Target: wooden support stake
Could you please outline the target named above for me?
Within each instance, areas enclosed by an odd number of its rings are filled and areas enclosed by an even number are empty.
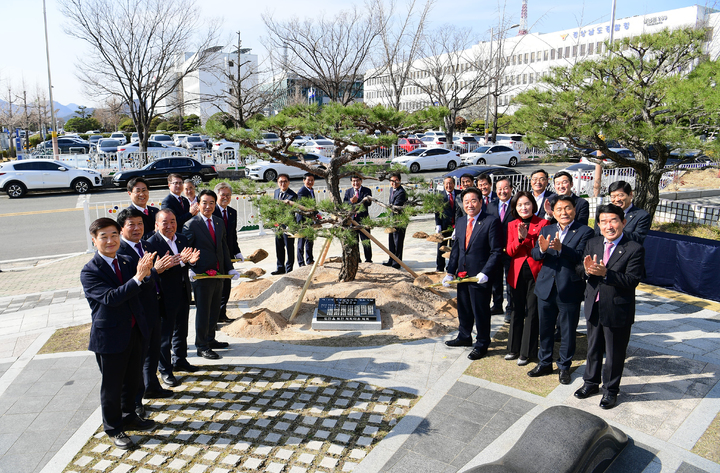
[[[324,266],[324,263],[326,258],[329,251],[330,245],[328,244],[326,245],[325,245],[324,249],[321,255],[321,257],[319,263],[320,266]],[[333,238],[328,239],[331,241],[332,239]]]
[[[289,319],[289,323],[292,323],[298,313],[303,299],[305,294],[311,283],[314,273],[316,270],[318,265],[319,259],[316,259],[312,267],[308,277],[304,285],[298,300],[291,315]],[[326,252],[326,249],[329,248],[331,238],[327,238],[325,244],[323,248],[323,252]]]

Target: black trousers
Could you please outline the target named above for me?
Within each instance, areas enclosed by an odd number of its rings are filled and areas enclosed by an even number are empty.
[[[497,268],[495,276],[491,277],[493,300],[492,308],[498,308],[502,309],[504,297],[503,296],[504,283],[505,285],[505,298],[508,302],[506,309],[507,312],[513,312],[513,299],[510,292],[510,287],[507,281],[511,258],[504,253],[501,258],[502,266]]]
[[[436,268],[436,272],[442,272],[445,270],[446,262],[445,258],[442,256],[444,252],[439,249],[443,246],[452,247],[453,240],[451,239],[444,241],[437,244]]]
[[[310,265],[314,263],[313,252],[313,241],[305,238],[299,238],[297,248],[297,256],[298,266]]]
[[[535,282],[532,272],[526,260],[522,266],[515,288],[510,287],[511,298],[514,308],[511,319],[508,342],[508,352],[516,353],[525,358],[536,358],[538,351],[539,328],[537,298],[534,292]]]
[[[281,271],[292,272],[295,260],[295,239],[284,234],[283,234],[275,238],[275,245],[277,260],[277,270]],[[287,262],[286,259],[286,254],[287,256]]]
[[[395,232],[388,234],[388,247],[389,251],[393,254],[400,260],[402,260],[404,243],[406,228],[396,228]],[[394,259],[389,259],[390,265],[396,268],[400,268],[400,266]]]
[[[474,348],[483,351],[487,351],[490,344],[491,321],[490,308],[491,291],[488,283],[481,285],[474,283],[462,283],[457,285],[457,292],[459,331],[458,338],[462,340],[470,340],[472,337],[472,329],[474,324],[477,332],[477,338]]]
[[[206,279],[201,280],[197,280],[192,283],[196,305],[196,332],[195,345],[198,350],[204,350],[209,349],[209,345],[215,340],[215,334],[217,322],[220,311],[220,306],[223,286],[222,280]]]
[[[588,349],[585,373],[583,377],[585,383],[592,386],[598,386],[602,379],[604,392],[616,395],[618,394],[626,356],[626,352],[631,332],[631,325],[620,327],[606,327],[599,323],[598,304],[594,304],[591,317],[587,322]],[[605,355],[605,363],[603,367],[603,355]]]
[[[187,345],[189,314],[189,302],[183,290],[181,297],[182,301],[171,310],[165,309],[164,316],[161,320],[160,353],[159,354],[159,370],[161,374],[168,375],[173,375],[173,365],[187,361]]]
[[[560,329],[562,338],[560,344],[559,357],[557,364],[559,369],[566,370],[570,368],[576,347],[576,330],[578,325],[581,302],[568,302],[561,300],[556,287],[554,286],[548,299],[538,299],[540,347],[538,352],[539,364],[544,365],[551,365],[553,361],[553,350],[555,339],[555,330],[556,324]]]
[[[219,318],[223,318],[227,317],[226,311],[226,307],[229,300],[232,285],[230,279],[223,279],[223,286],[222,290],[220,307]]]
[[[160,354],[161,336],[161,321],[160,317],[156,317],[155,322],[151,327],[150,336],[148,342],[143,345],[142,366],[142,382],[139,386],[135,401],[136,406],[142,405],[142,400],[143,396],[146,391],[156,391],[162,388],[158,380],[157,375]]]
[[[362,249],[364,253],[365,262],[372,263],[372,248],[370,243],[366,245],[362,243],[369,240],[369,238],[359,231],[355,231],[356,237],[357,242],[359,238],[359,244]]]
[[[101,374],[100,398],[104,432],[113,437],[123,431],[124,419],[135,419],[135,397],[142,382],[142,368],[143,340],[142,335],[137,325],[132,328],[130,340],[125,350],[119,353],[106,354],[96,353],[96,358]]]

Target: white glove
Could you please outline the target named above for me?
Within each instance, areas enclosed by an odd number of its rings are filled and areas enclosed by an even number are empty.
[[[442,228],[441,225],[437,225],[436,228],[436,232],[434,233],[441,233]]]
[[[238,271],[233,269],[228,272],[229,275],[233,275],[233,276],[232,280],[236,280],[240,278],[240,273],[239,275]]]
[[[239,253],[235,255],[235,259],[239,259],[241,261],[239,262],[244,262],[245,260],[242,254],[243,253]]]
[[[456,240],[456,236],[455,229],[453,229],[453,234],[452,232],[451,238],[452,240]]]
[[[188,270],[188,274],[189,276],[190,282],[194,282],[195,281],[194,276],[197,274],[192,271],[193,270]]]
[[[478,278],[477,284],[483,284],[487,282],[488,282],[488,276],[481,272],[479,273],[478,273],[476,277]]]
[[[449,274],[445,274],[447,275],[443,278],[442,283],[443,287],[450,287],[450,281],[451,281],[455,278],[451,275]]]

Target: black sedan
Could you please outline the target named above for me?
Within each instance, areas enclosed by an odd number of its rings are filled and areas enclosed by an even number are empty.
[[[437,183],[433,187],[440,191],[443,190],[443,182],[446,177],[453,177],[458,185],[460,184],[460,177],[465,174],[471,174],[474,180],[482,174],[488,174],[494,183],[498,178],[506,176],[509,177],[513,185],[513,191],[516,192],[523,190],[531,190],[529,178],[518,171],[514,169],[502,166],[482,165],[476,165],[474,166],[466,166],[449,172],[440,178],[433,179],[433,183]]]
[[[58,137],[58,146],[60,154],[86,154],[90,152],[91,146],[89,142],[69,137]],[[53,151],[52,140],[48,140],[39,144],[36,148],[40,149]]]
[[[113,185],[121,188],[125,188],[129,180],[136,177],[142,177],[148,181],[149,185],[167,186],[167,178],[169,174],[174,173],[180,174],[185,179],[191,179],[197,187],[203,182],[207,182],[218,177],[218,172],[214,166],[202,164],[194,159],[187,157],[172,157],[166,158],[158,159],[137,170],[123,171],[114,174],[112,181]]]

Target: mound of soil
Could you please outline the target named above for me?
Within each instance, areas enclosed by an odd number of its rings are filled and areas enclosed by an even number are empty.
[[[258,280],[244,281],[242,282],[231,290],[230,300],[251,300],[257,297],[269,287],[272,285],[273,281],[268,279],[256,279]]]

